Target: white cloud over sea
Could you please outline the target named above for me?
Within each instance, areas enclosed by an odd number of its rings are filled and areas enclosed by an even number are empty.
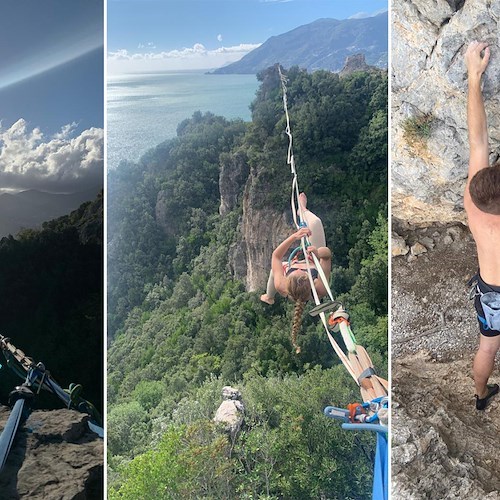
[[[66,125],[57,133],[47,139],[39,128],[30,129],[25,119],[20,119],[7,129],[0,125],[0,190],[15,190],[36,189],[50,192],[67,193],[100,188],[103,182],[103,130],[99,128],[90,128],[75,136],[76,122]]]
[[[214,69],[236,61],[240,59],[262,44],[240,44],[235,46],[221,47],[214,49],[207,49],[202,43],[196,43],[191,47],[159,52],[133,52],[123,49],[108,53],[108,70],[112,73],[118,73],[152,71],[192,69]]]

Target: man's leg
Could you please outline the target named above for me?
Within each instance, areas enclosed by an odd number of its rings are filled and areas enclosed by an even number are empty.
[[[479,398],[484,398],[487,394],[487,383],[490,376],[493,371],[495,358],[496,354],[500,347],[500,335],[492,337],[487,337],[481,334],[479,348],[474,359],[473,370],[476,393]]]

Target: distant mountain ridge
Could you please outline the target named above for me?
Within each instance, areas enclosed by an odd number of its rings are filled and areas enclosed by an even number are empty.
[[[35,228],[40,226],[44,222],[67,214],[76,209],[83,203],[94,199],[97,194],[97,190],[79,192],[70,194],[56,194],[35,190],[26,190],[15,194],[7,193],[0,194],[0,238],[9,234],[16,235],[22,228]]]
[[[262,70],[279,62],[285,69],[296,65],[309,71],[321,69],[340,72],[347,57],[356,54],[363,54],[368,64],[383,68],[387,67],[388,61],[388,11],[375,16],[367,18],[339,20],[333,19],[319,19],[309,24],[303,25],[286,33],[272,37],[238,61],[213,71],[214,74],[256,74]]]

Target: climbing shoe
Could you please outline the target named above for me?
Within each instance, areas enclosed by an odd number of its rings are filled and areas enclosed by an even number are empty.
[[[478,395],[475,395],[476,399],[476,409],[479,410],[484,410],[486,407],[489,399],[495,395],[499,392],[499,385],[497,384],[490,384],[486,386],[488,391],[487,394],[484,398],[479,398]]]

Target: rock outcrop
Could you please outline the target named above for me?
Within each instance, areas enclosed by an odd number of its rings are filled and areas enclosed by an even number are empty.
[[[392,70],[392,212],[395,217],[421,225],[437,222],[466,222],[463,207],[463,192],[467,175],[468,153],[466,114],[467,76],[463,56],[469,43],[475,39],[490,43],[492,56],[484,78],[484,94],[489,123],[490,141],[490,161],[497,160],[500,142],[500,44],[498,38],[500,23],[500,1],[469,0],[465,1],[439,0],[430,3],[424,0],[407,0],[393,3]],[[405,131],[411,122],[420,119],[426,120],[426,130],[413,130],[413,137]]]
[[[224,400],[217,410],[214,418],[214,422],[221,424],[226,432],[228,432],[233,441],[243,424],[245,408],[243,403],[241,400],[241,393],[236,389],[226,385],[222,390],[222,396]]]
[[[0,498],[4,500],[27,499],[96,500],[104,498],[103,470],[104,466],[104,457],[103,440],[91,431],[87,425],[88,417],[81,413],[65,409],[48,411],[34,411],[17,434],[6,464],[0,476]],[[10,412],[9,408],[0,406],[0,430],[4,427]]]
[[[347,57],[343,67],[339,73],[340,76],[344,76],[358,71],[380,71],[380,69],[376,67],[368,65],[364,54],[360,53]]]
[[[242,195],[244,184],[248,176],[249,170],[246,156],[242,153],[236,153],[236,154],[225,156],[221,158],[219,181],[220,203],[219,212],[221,216],[225,215],[236,207]]]

